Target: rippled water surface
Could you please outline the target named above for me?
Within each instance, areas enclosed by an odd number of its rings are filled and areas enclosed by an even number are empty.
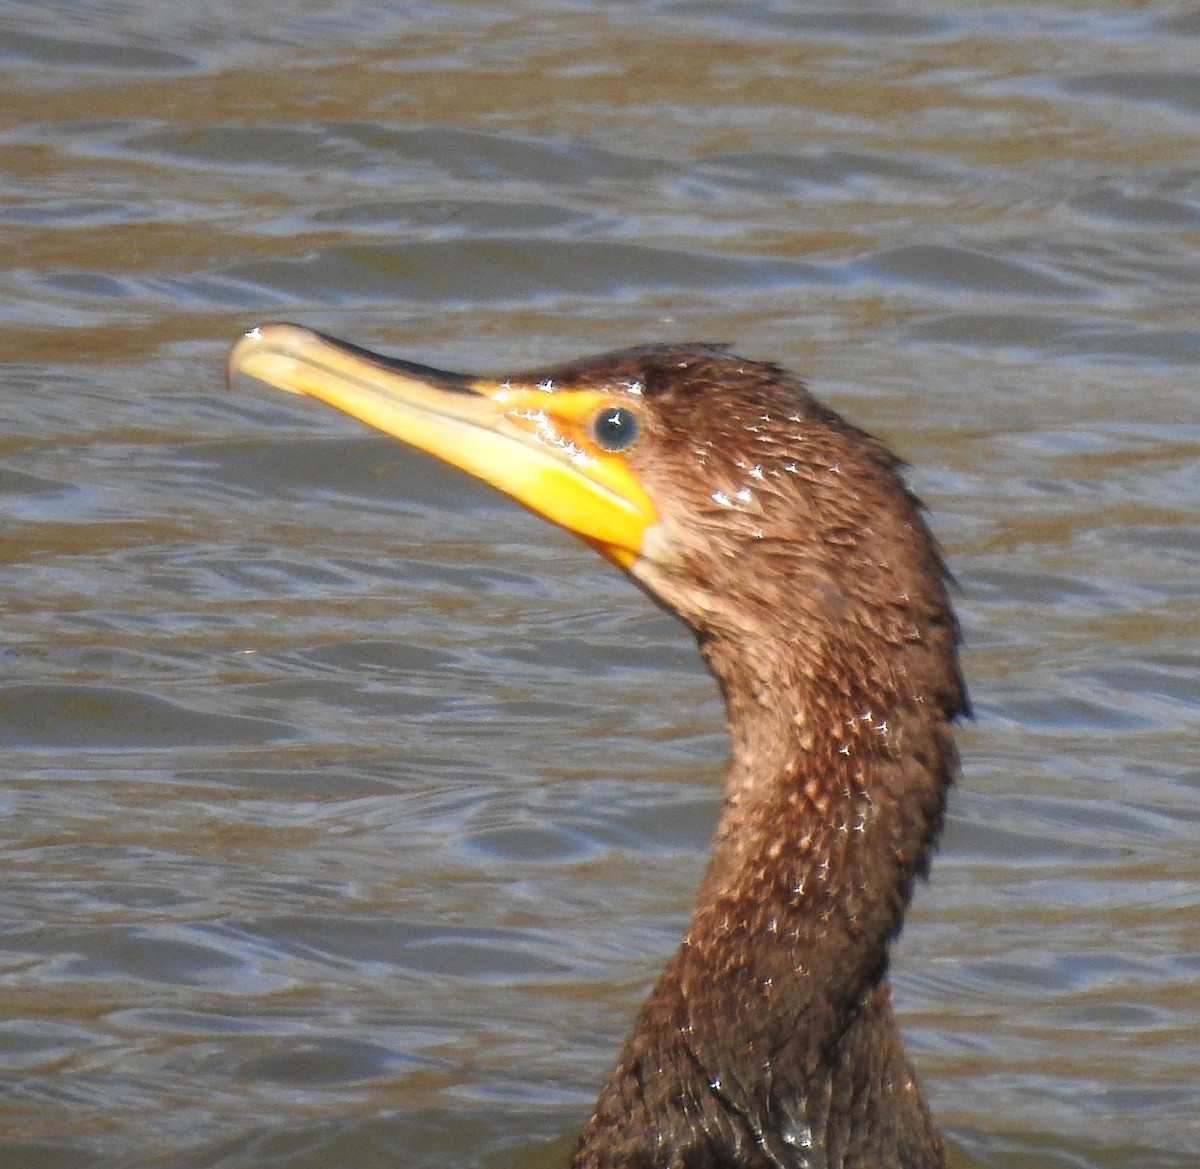
[[[469,482],[325,409],[221,376],[227,345],[257,319],[286,317],[435,364],[494,371],[650,339],[720,340],[804,370],[821,396],[905,454],[957,575],[977,719],[961,733],[965,768],[940,856],[897,951],[896,989],[909,1042],[960,1167],[1196,1166],[1200,1126],[1200,8],[1168,3],[808,5],[777,2],[229,3],[216,0],[0,0],[0,606],[0,931],[0,1167],[558,1166],[650,981],[678,938],[707,846],[724,748],[719,703],[686,633],[583,547]]]

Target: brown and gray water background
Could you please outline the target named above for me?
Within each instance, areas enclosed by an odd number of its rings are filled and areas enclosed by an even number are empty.
[[[907,1035],[960,1167],[1040,1169],[1200,1165],[1200,8],[1178,3],[499,2],[0,0],[0,803],[0,1165],[12,1169],[556,1166],[649,983],[678,938],[705,852],[724,749],[720,707],[686,633],[588,550],[477,486],[316,405],[221,378],[227,345],[257,319],[289,318],[430,363],[494,371],[647,339],[722,340],[804,370],[821,396],[905,454],[957,575],[977,721],[962,730],[965,766],[943,847],[897,951],[896,987]]]

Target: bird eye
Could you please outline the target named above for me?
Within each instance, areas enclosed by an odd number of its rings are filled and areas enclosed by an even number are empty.
[[[637,416],[631,411],[623,407],[616,406],[603,408],[593,419],[591,425],[591,434],[598,445],[606,451],[615,452],[628,448],[638,436],[639,426]]]

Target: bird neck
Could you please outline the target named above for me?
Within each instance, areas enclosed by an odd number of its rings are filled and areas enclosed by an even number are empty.
[[[749,652],[744,639],[730,645],[714,639],[701,645],[726,699],[731,748],[721,813],[685,947],[705,951],[737,946],[745,952],[737,964],[774,987],[781,976],[806,1003],[826,1003],[830,1027],[837,1028],[840,1009],[856,1009],[866,986],[879,980],[886,967],[888,944],[900,926],[916,878],[926,872],[956,760],[948,725],[956,710],[946,704],[938,673],[928,674],[928,647],[873,646],[858,640],[810,645],[803,655]],[[951,656],[947,679],[953,692],[958,675]],[[913,684],[925,674],[927,686]],[[739,922],[734,935],[726,923]]]
[[[730,761],[713,849],[686,937],[653,990],[580,1142],[575,1167],[659,1164],[645,1149],[687,1151],[679,1163],[703,1166],[942,1166],[942,1147],[901,1046],[886,981],[887,951],[936,836],[955,759],[947,725],[963,699],[953,658],[953,629],[933,637],[934,649],[945,642],[944,669],[926,670],[927,687],[911,683],[939,655],[917,645],[913,659],[893,649],[893,664],[866,645],[807,647],[802,659],[746,644],[702,638],[701,648],[725,694],[731,741]]]

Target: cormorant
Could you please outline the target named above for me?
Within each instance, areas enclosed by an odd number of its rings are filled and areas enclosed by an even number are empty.
[[[942,1169],[946,1156],[894,1022],[887,975],[889,943],[899,929],[916,879],[926,873],[957,764],[950,723],[968,709],[944,564],[896,459],[884,446],[814,399],[795,375],[710,345],[647,345],[495,378],[450,373],[385,357],[297,326],[267,323],[248,332],[231,352],[230,368],[284,390],[314,396],[495,486],[527,507],[582,537],[692,628],[725,700],[731,748],[712,851],[686,935],[649,996],[579,1139],[572,1169]]]

